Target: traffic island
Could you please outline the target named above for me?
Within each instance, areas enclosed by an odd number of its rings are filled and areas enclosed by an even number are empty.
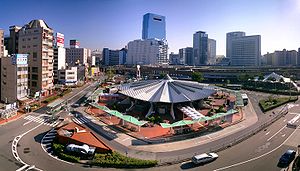
[[[264,99],[259,101],[259,105],[263,112],[267,112],[268,111],[276,108],[280,106],[290,102],[294,102],[298,100],[298,97],[297,96],[283,97],[275,97],[277,98],[270,96],[266,99]]]

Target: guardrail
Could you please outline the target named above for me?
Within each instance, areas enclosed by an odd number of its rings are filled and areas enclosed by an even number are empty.
[[[270,125],[286,114],[288,113],[287,106],[288,105],[285,105],[276,116],[262,124],[257,126],[257,127],[233,139],[218,145],[210,148],[209,150],[205,149],[196,153],[193,154],[195,155],[200,154],[206,152],[218,152],[224,150],[233,146],[247,139],[256,134]],[[157,160],[159,161],[159,166],[166,165],[174,164],[179,163],[190,160],[192,156],[190,155],[192,154],[186,154],[178,156],[174,157],[170,157]]]

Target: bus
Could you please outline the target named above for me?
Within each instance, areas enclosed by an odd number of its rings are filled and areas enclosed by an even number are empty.
[[[248,103],[248,98],[247,94],[241,94],[241,95],[244,105],[247,105]]]

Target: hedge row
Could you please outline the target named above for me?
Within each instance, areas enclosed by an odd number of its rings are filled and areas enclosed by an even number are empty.
[[[243,84],[242,89],[253,91],[257,91],[267,93],[277,94],[286,95],[291,95],[295,96],[296,95],[300,95],[300,92],[298,92],[291,90],[292,91],[286,90],[270,89],[259,87],[256,87],[244,85]]]
[[[52,146],[54,154],[59,158],[66,161],[77,163],[80,161],[80,157],[75,156],[68,154],[64,153],[64,149],[65,149],[64,145],[56,143],[52,143],[54,144]]]
[[[152,167],[158,164],[156,160],[144,160],[127,157],[117,152],[111,152],[113,153],[103,154],[95,154],[95,156],[91,164],[94,165],[104,167],[126,168],[143,168]]]
[[[48,98],[41,102],[45,103],[49,103],[59,98],[59,96],[55,96],[57,95],[53,96],[52,96]]]
[[[70,89],[68,89],[64,91],[60,94],[58,95],[61,97],[71,92],[72,91],[71,87]]]
[[[269,99],[260,100],[259,102],[259,106],[260,106],[263,112],[265,112],[276,108],[280,106],[289,102],[293,102],[298,100],[298,97],[293,97],[293,96],[291,97],[280,97],[273,100],[277,101],[273,104],[267,104],[269,103]]]

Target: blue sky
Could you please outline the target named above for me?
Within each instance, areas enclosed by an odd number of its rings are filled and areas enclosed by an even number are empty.
[[[166,16],[166,23],[167,39],[169,43],[169,52],[178,52],[178,49],[183,47],[192,46],[192,41],[193,33],[200,30],[208,32],[209,37],[217,40],[217,54],[225,54],[226,38],[226,33],[233,31],[245,31],[247,35],[258,34],[262,36],[262,54],[276,50],[289,49],[297,49],[300,45],[300,0],[50,0],[31,0],[21,1],[1,0],[0,23],[0,28],[4,29],[8,35],[8,27],[12,25],[23,25],[33,19],[44,19],[48,25],[56,31],[65,34],[65,45],[68,46],[68,39],[79,39],[81,46],[93,49],[107,47],[114,49],[120,49],[126,45],[129,41],[136,39],[140,39],[142,35],[142,16],[146,13],[150,12]]]

